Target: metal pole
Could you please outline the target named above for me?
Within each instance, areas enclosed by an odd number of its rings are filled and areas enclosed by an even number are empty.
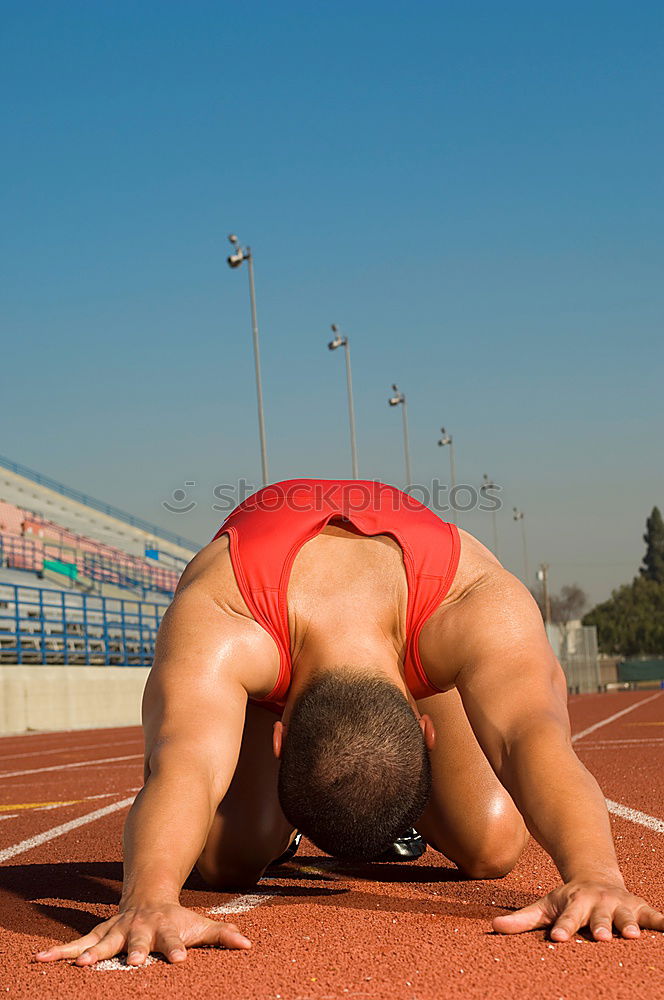
[[[456,476],[455,459],[455,455],[453,439],[450,437],[450,460],[451,482],[451,487],[453,491],[456,487]]]
[[[348,404],[350,432],[352,467],[352,475],[353,479],[359,479],[359,468],[356,435],[354,405],[353,398],[350,350],[348,338],[346,336],[344,345],[345,349],[345,353],[347,384]]]
[[[499,559],[498,545],[497,522],[496,515],[496,511],[493,509],[492,514],[493,546],[494,554]]]
[[[456,482],[456,477],[455,456],[454,445],[452,436],[451,435],[449,444],[450,450],[450,465],[451,487],[451,499],[453,494],[455,494]],[[457,512],[452,503],[451,502],[450,506],[453,523],[457,524]]]
[[[529,565],[526,534],[525,521],[524,515],[522,513],[521,519],[522,535],[524,570],[525,575],[524,580],[525,585],[528,586],[529,576]]]
[[[497,559],[499,558],[498,549],[498,542],[497,521],[495,507],[492,511],[492,523],[493,545],[493,552]],[[486,490],[495,488],[495,483],[489,479],[488,475],[485,473],[483,477],[483,487],[486,495]]]
[[[253,255],[248,248],[247,253],[251,308],[252,329],[256,384],[261,460],[263,487],[269,482],[264,412],[261,375],[259,342],[253,264]]]
[[[540,576],[543,587],[544,619],[547,626],[551,623],[551,607],[548,583],[548,575],[549,565],[543,562],[540,566]]]
[[[406,399],[403,395],[402,402],[403,428],[404,438],[404,450],[406,474],[406,488],[409,488],[412,483],[412,478],[410,457],[409,440],[407,416]]]

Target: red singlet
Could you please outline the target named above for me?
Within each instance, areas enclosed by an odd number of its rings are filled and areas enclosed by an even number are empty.
[[[291,683],[292,667],[287,604],[287,589],[294,559],[303,545],[320,533],[330,521],[346,522],[363,535],[389,535],[396,541],[402,550],[408,590],[406,630],[405,682],[415,700],[438,692],[428,679],[419,656],[418,641],[422,627],[447,594],[455,574],[459,557],[459,536],[456,527],[443,521],[420,502],[391,486],[369,481],[340,481],[302,479],[282,482],[263,488],[243,502],[231,513],[215,536],[228,535],[231,559],[238,587],[255,620],[274,638],[280,653],[280,670],[276,685],[266,698],[253,700],[281,713]]]

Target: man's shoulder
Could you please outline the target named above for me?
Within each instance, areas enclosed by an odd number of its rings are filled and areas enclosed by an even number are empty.
[[[460,575],[445,601],[422,634],[421,652],[432,682],[454,683],[457,675],[467,665],[487,657],[509,655],[509,651],[540,642],[543,634],[543,624],[540,612],[531,594],[521,581],[501,565],[495,557],[471,536],[467,534],[465,563],[460,564]]]

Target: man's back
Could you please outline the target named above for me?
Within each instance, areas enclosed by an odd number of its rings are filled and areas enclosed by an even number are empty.
[[[278,565],[272,568],[274,600],[262,607],[252,592],[251,579],[256,563],[274,560],[269,543],[279,531],[278,512],[267,512],[251,507],[252,497],[244,519],[262,519],[262,535],[253,547],[239,545],[226,525],[189,565],[177,591],[192,589],[209,597],[225,613],[247,621],[249,630],[261,623],[277,644],[266,643],[265,660],[271,665],[261,674],[259,688],[273,691],[284,671],[284,658],[291,673],[302,664],[310,668],[317,663],[354,663],[356,659],[405,664],[408,684],[408,632],[414,630],[413,604],[422,599],[418,589],[417,544],[422,548],[421,506],[414,501],[399,514],[399,539],[392,534],[365,534],[367,527],[356,514],[331,517],[316,534],[297,545],[296,551],[280,536],[282,548]],[[437,636],[442,615],[446,617],[446,632],[451,642],[454,635],[453,621],[466,596],[504,572],[490,552],[470,535],[442,522],[427,510],[424,530],[429,530],[427,581],[433,568],[441,578],[438,587],[424,596],[429,600],[417,624],[416,653],[431,646],[431,637]],[[418,689],[419,696],[454,685],[454,656],[443,656],[437,647],[424,669],[431,690]],[[291,533],[306,516],[290,508],[288,515]],[[280,611],[276,591],[280,581],[285,609],[283,628],[279,630]],[[413,547],[409,544],[411,532],[420,532]],[[242,556],[247,550],[254,563],[248,566]],[[302,530],[311,534],[311,515]],[[249,686],[251,696],[261,699]],[[356,517],[362,528],[352,523]],[[269,675],[275,683],[269,688]]]

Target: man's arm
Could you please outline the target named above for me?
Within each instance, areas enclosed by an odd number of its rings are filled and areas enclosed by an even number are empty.
[[[213,921],[178,906],[181,887],[202,851],[218,805],[230,784],[240,751],[247,695],[238,673],[239,665],[265,662],[264,634],[253,622],[222,610],[196,582],[180,590],[166,614],[158,635],[154,664],[143,697],[143,721],[146,739],[145,784],[131,808],[124,831],[125,878],[119,913],[76,942],[41,953],[39,959],[75,958],[79,965],[88,965],[126,950],[129,964],[142,964],[151,950],[161,951],[172,961],[180,961],[186,956],[186,947],[199,944],[220,944],[241,949],[251,944],[234,926]]]
[[[587,923],[597,940],[611,937],[613,923],[624,937],[638,937],[640,926],[664,930],[664,916],[625,890],[615,852],[604,797],[596,781],[576,756],[571,744],[564,675],[550,648],[538,609],[529,593],[509,574],[500,569],[494,581],[473,595],[463,615],[468,616],[457,686],[475,734],[496,773],[513,798],[532,834],[555,861],[565,885],[533,905],[493,921],[496,931],[515,932],[553,924],[552,938],[564,941]]]

